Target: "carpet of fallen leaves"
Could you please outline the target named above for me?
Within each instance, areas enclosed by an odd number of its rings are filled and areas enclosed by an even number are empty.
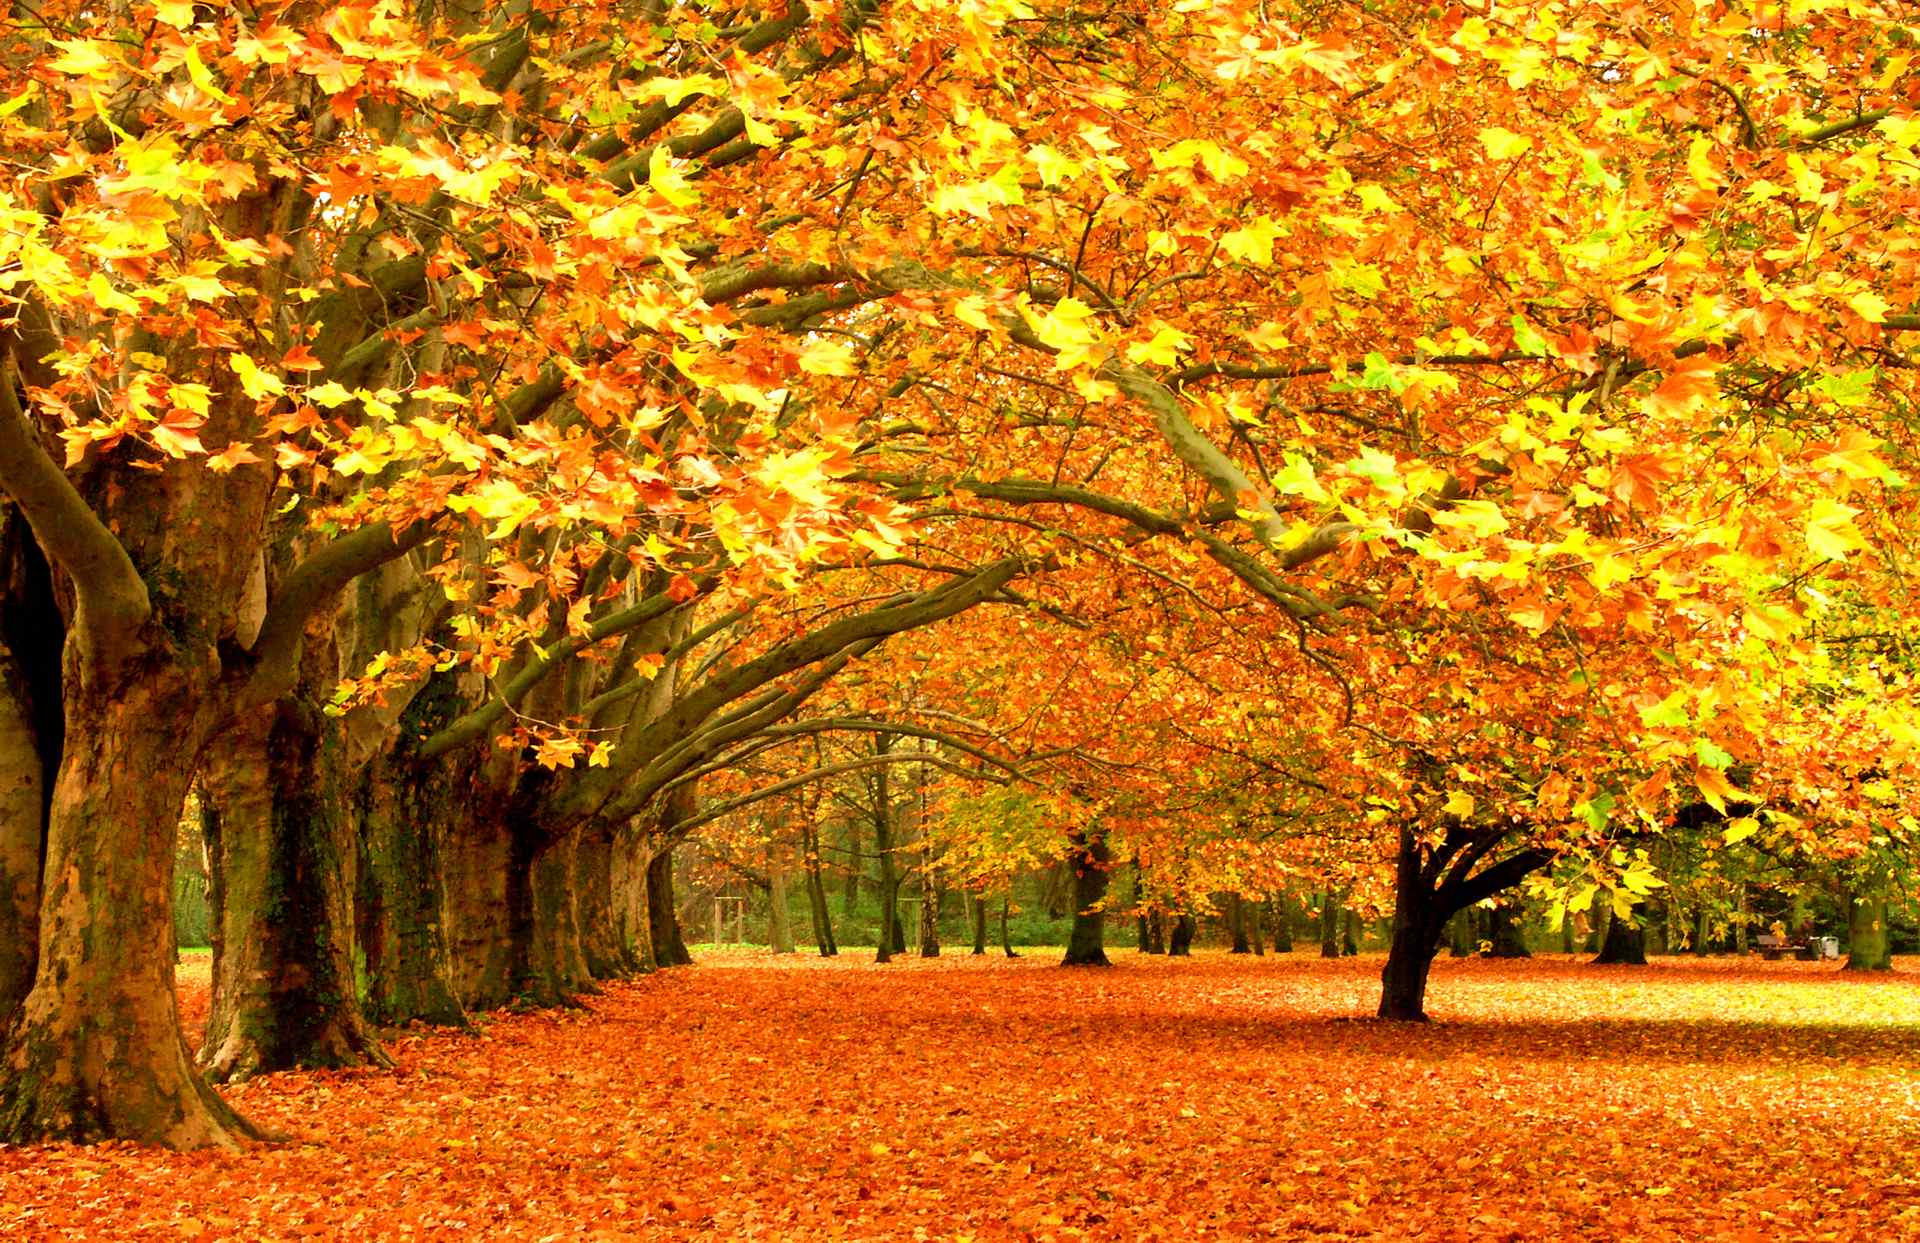
[[[1262,1238],[1739,1240],[1920,1238],[1920,960],[1891,977],[1855,979],[1825,964],[1666,960],[1646,968],[1598,968],[1571,959],[1438,964],[1426,1027],[1371,1022],[1379,958],[1122,958],[1113,971],[1063,971],[1037,952],[1018,961],[948,957],[891,964],[736,954],[608,989],[585,1009],[489,1018],[481,1035],[394,1033],[395,1071],[270,1075],[230,1092],[242,1110],[296,1138],[236,1155],[176,1154],[130,1147],[0,1149],[0,1238],[156,1238],[1139,1239]],[[205,1012],[205,960],[182,968],[183,1017],[196,1025]]]

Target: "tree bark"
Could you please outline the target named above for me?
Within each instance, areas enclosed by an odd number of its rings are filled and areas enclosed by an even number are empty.
[[[574,845],[575,900],[580,943],[587,971],[593,980],[625,979],[641,971],[622,908],[626,895],[616,889],[621,877],[616,862],[618,840],[626,830],[609,830],[592,823],[580,830]]]
[[[874,800],[873,823],[879,872],[879,896],[881,913],[876,962],[889,962],[894,953],[904,951],[904,937],[899,925],[897,905],[898,878],[892,853],[892,822],[888,767],[883,765],[875,769],[872,787]],[[874,737],[874,754],[884,756],[892,749],[892,735],[880,733]]]
[[[1646,965],[1644,928],[1637,922],[1616,916],[1610,920],[1599,953],[1592,961],[1596,964],[1625,965]]]
[[[414,1021],[465,1028],[469,1025],[460,994],[456,992],[445,918],[458,916],[444,909],[443,884],[461,909],[499,910],[495,893],[503,878],[503,867],[461,868],[459,856],[443,857],[442,846],[472,792],[467,765],[414,759],[405,742],[415,736],[416,710],[403,719],[402,744],[376,759],[361,777],[357,799],[360,823],[355,912],[356,939],[363,959],[364,1011],[373,1022],[397,1025]],[[430,703],[440,688],[430,688],[415,704]],[[465,843],[479,836],[472,825],[463,825]],[[478,826],[490,824],[491,817],[476,817]]]
[[[1857,971],[1892,971],[1891,952],[1887,926],[1888,900],[1883,897],[1852,896],[1849,905],[1849,952],[1843,969]]]
[[[1491,946],[1488,956],[1496,958],[1530,958],[1530,953],[1526,945],[1513,908],[1506,905],[1498,905],[1491,912],[1489,939]]]
[[[1354,956],[1359,953],[1360,939],[1358,913],[1349,907],[1344,913],[1340,950],[1341,956]]]
[[[1181,913],[1176,918],[1169,937],[1167,952],[1169,956],[1176,957],[1190,956],[1192,942],[1197,931],[1197,921],[1191,914]]]
[[[0,1067],[0,1141],[137,1139],[176,1148],[232,1147],[263,1134],[231,1109],[194,1070],[180,1031],[175,997],[171,899],[174,839],[193,765],[205,740],[198,714],[205,694],[164,664],[77,686],[68,681],[66,738],[49,817],[35,982],[12,1021]]]
[[[819,838],[812,807],[810,805],[803,824],[807,894],[815,941],[820,956],[828,958],[837,956],[837,946],[819,858]]]
[[[986,906],[983,895],[970,892],[966,895],[972,931],[972,956],[984,956],[987,952],[987,919]]]
[[[1011,945],[1009,924],[1010,902],[1010,896],[1004,896],[1002,902],[999,918],[1000,939],[1005,957],[1010,958],[1016,958],[1020,956]]]
[[[770,902],[769,939],[771,952],[775,954],[791,954],[795,952],[784,860],[780,855],[781,847],[774,845],[768,861],[769,898]]]
[[[42,764],[31,709],[19,681],[0,665],[0,1029],[27,996],[34,980],[37,952],[45,805]]]
[[[1237,893],[1229,893],[1227,900],[1226,918],[1231,939],[1230,953],[1240,955],[1250,954],[1252,950],[1247,931],[1245,903],[1241,895]]]
[[[1111,852],[1104,829],[1077,830],[1068,838],[1073,849],[1066,859],[1073,870],[1073,921],[1063,966],[1107,966],[1111,964],[1104,951],[1105,899],[1110,879]]]
[[[213,993],[199,1063],[214,1082],[228,1082],[283,1069],[392,1065],[360,1010],[354,972],[355,829],[348,813],[338,726],[304,696],[290,695],[225,732],[211,751],[202,787],[202,818],[211,866]]]
[[[61,653],[65,628],[54,594],[48,567],[26,523],[15,512],[0,516],[0,714],[0,1033],[32,987],[38,955],[38,924],[49,799],[57,776],[64,725],[61,690]]]
[[[656,957],[662,967],[691,965],[693,961],[683,938],[675,905],[672,860],[673,853],[672,838],[667,837],[668,844],[659,847],[650,864],[647,877],[647,892],[651,933]]]
[[[1327,891],[1321,896],[1320,921],[1320,957],[1325,958],[1336,958],[1341,956],[1340,935],[1340,909],[1337,895],[1332,891]]]
[[[1270,916],[1273,931],[1272,946],[1275,954],[1289,954],[1295,949],[1292,923],[1292,901],[1290,897],[1283,895],[1272,898]]]

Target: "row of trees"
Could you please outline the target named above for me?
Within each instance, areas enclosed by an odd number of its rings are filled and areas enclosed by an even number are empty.
[[[865,772],[878,859],[890,861],[897,768],[958,770],[951,858],[969,884],[1065,851],[1092,913],[1116,859],[1137,864],[1152,908],[1178,913],[1210,891],[1368,890],[1396,919],[1381,1014],[1421,1018],[1427,967],[1454,915],[1533,877],[1569,908],[1655,888],[1650,845],[1670,827],[1903,877],[1914,742],[1907,552],[1916,126],[1901,13],[1871,4],[1498,7],[967,3],[285,3],[241,10],[161,3],[23,7],[0,39],[0,128],[11,156],[0,233],[0,489],[5,489],[0,848],[0,1139],[133,1137],[193,1148],[254,1135],[204,1078],[382,1058],[368,1020],[445,1020],[517,997],[548,1003],[682,950],[666,918],[673,844],[757,803]],[[198,1069],[179,1037],[171,983],[172,826],[197,783],[215,880],[216,1001]],[[1010,818],[1000,787],[1032,795],[1043,814]]]

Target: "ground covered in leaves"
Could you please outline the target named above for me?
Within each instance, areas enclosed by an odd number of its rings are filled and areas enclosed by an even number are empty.
[[[478,1035],[396,1033],[397,1071],[272,1075],[230,1093],[244,1111],[296,1138],[237,1155],[173,1154],[130,1147],[0,1149],[0,1238],[50,1238],[1199,1239],[1264,1238],[1772,1240],[1920,1238],[1920,960],[1889,979],[1853,979],[1824,964],[1670,960],[1645,968],[1595,968],[1567,959],[1439,964],[1426,1028],[1368,1021],[1379,961],[1306,957],[1147,959],[1124,953],[1113,971],[1062,971],[1037,953],[1018,961],[956,957],[893,963],[736,955],[609,989],[585,1010],[498,1017]],[[204,966],[183,968],[183,1010],[191,1023],[205,1013]]]

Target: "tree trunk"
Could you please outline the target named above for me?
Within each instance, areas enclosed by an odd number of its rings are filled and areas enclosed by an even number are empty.
[[[999,918],[999,932],[1004,955],[1008,958],[1016,958],[1020,956],[1011,945],[1009,924],[1010,896],[1003,897]]]
[[[64,725],[61,689],[61,654],[65,633],[47,565],[26,522],[16,512],[0,516],[0,1034],[33,985],[38,952],[38,928],[49,799],[57,776]]]
[[[171,903],[175,837],[191,774],[206,737],[198,716],[205,691],[178,674],[159,649],[84,684],[67,686],[65,743],[49,816],[35,981],[13,1018],[0,1059],[0,1141],[137,1139],[176,1148],[233,1147],[263,1133],[234,1112],[194,1070],[180,1030],[175,993]]]
[[[1226,918],[1231,939],[1231,953],[1244,955],[1252,953],[1246,926],[1246,914],[1244,902],[1240,894],[1232,893],[1228,895]]]
[[[0,1031],[27,995],[33,984],[37,954],[42,855],[45,842],[43,771],[31,709],[21,684],[0,664]]]
[[[1272,946],[1275,954],[1290,954],[1294,948],[1291,901],[1289,897],[1282,895],[1271,900],[1270,918],[1273,930]]]
[[[223,734],[209,756],[202,788],[202,815],[211,867],[213,994],[199,1063],[216,1083],[284,1069],[392,1065],[359,1009],[354,969],[355,830],[347,811],[339,729],[306,697],[291,695]]]
[[[1073,848],[1067,860],[1074,870],[1074,917],[1063,966],[1110,966],[1104,950],[1105,899],[1110,879],[1111,854],[1105,831],[1097,829],[1072,833],[1069,840]]]
[[[1489,957],[1515,959],[1531,957],[1526,945],[1513,908],[1506,905],[1498,905],[1491,912],[1489,939],[1491,945]]]
[[[620,945],[635,974],[651,973],[659,967],[653,947],[647,890],[648,865],[653,853],[646,833],[630,823],[614,836],[610,861],[612,903],[620,931]]]
[[[574,845],[575,900],[581,947],[587,971],[594,980],[626,979],[640,970],[620,907],[625,895],[615,892],[620,870],[616,867],[617,834],[590,824],[580,831]]]
[[[1858,971],[1892,971],[1890,943],[1887,926],[1888,900],[1883,897],[1856,897],[1849,902],[1849,952],[1843,969]]]
[[[441,846],[470,793],[467,765],[415,760],[402,749],[380,756],[361,777],[357,799],[360,823],[355,912],[356,940],[363,959],[364,1012],[372,1022],[390,1024],[414,1022],[467,1027],[466,1011],[454,987],[443,909],[443,885],[466,901],[488,906],[486,893],[474,894],[470,885],[483,879],[443,865]],[[402,739],[419,736],[411,711],[402,724]],[[484,878],[499,886],[498,868]]]
[[[919,936],[919,955],[923,958],[938,957],[941,951],[939,936],[939,921],[943,912],[945,891],[938,887],[923,887]]]
[[[975,893],[968,893],[967,898],[972,931],[972,956],[984,956],[987,952],[987,920],[986,905],[982,895]]]
[[[769,939],[771,952],[778,955],[795,953],[784,860],[781,856],[780,847],[775,846],[769,854],[768,871],[770,907],[769,922]]]
[[[1638,923],[1624,918],[1616,917],[1610,920],[1602,947],[1593,962],[1597,964],[1630,965],[1646,965],[1644,930]]]
[[[650,862],[647,875],[647,895],[651,936],[655,955],[661,967],[692,965],[693,961],[683,938],[675,905],[672,862],[673,848],[670,835],[666,845],[660,846]]]
[[[873,824],[879,872],[879,896],[881,913],[876,962],[889,962],[894,952],[904,952],[904,937],[899,925],[897,905],[898,880],[892,853],[892,829],[888,767],[883,763],[874,770],[872,789],[874,799]],[[891,751],[892,735],[881,733],[874,737],[874,754],[884,756]]]
[[[1340,911],[1337,895],[1330,890],[1321,896],[1320,923],[1320,957],[1325,958],[1336,958],[1341,956],[1340,937]]]
[[[1243,901],[1242,910],[1243,922],[1254,956],[1262,956],[1265,952],[1265,939],[1263,923],[1265,903],[1262,899],[1250,902]]]
[[[1449,915],[1435,891],[1433,878],[1423,875],[1421,853],[1417,836],[1410,827],[1400,830],[1396,864],[1395,904],[1388,956],[1382,971],[1382,991],[1377,1014],[1383,1020],[1425,1022],[1424,998],[1431,967]]]
[[[1341,956],[1354,956],[1358,954],[1360,945],[1359,932],[1359,917],[1355,910],[1349,908],[1344,911],[1343,927],[1340,950]]]
[[[861,827],[857,819],[847,821],[846,842],[848,869],[844,883],[842,913],[844,918],[855,918],[858,910],[860,882],[865,866],[862,848]]]
[[[1167,918],[1165,912],[1156,910],[1149,913],[1147,920],[1147,935],[1145,952],[1154,955],[1167,955]]]
[[[809,807],[803,826],[807,894],[815,942],[821,957],[837,957],[837,945],[832,925],[818,850],[819,846],[818,833],[814,823],[813,809]]]
[[[1182,913],[1177,916],[1170,934],[1167,952],[1169,956],[1176,957],[1190,956],[1192,943],[1197,930],[1197,920],[1190,914]]]
[[[1449,956],[1453,958],[1471,957],[1478,952],[1478,938],[1474,919],[1475,909],[1468,908],[1457,912],[1448,920],[1446,934],[1449,947]]]

